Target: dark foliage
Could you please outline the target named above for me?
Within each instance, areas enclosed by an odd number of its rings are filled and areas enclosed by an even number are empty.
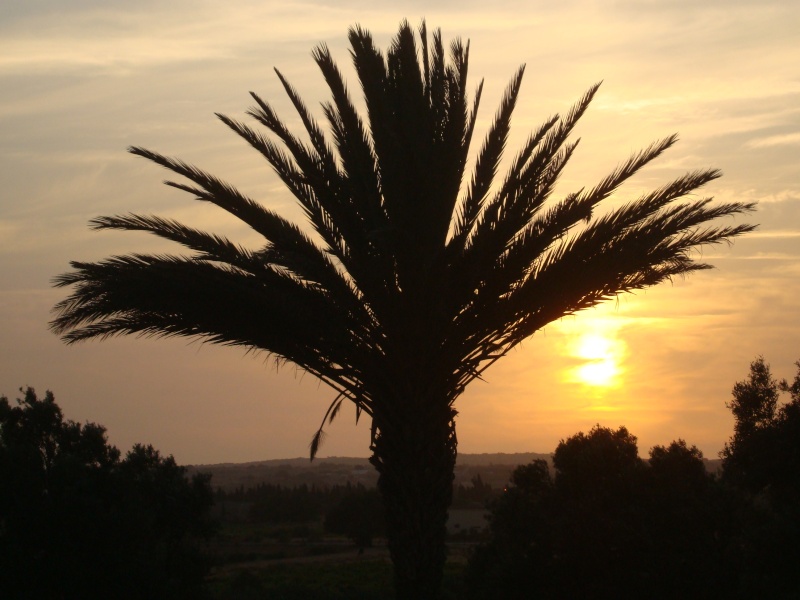
[[[793,599],[800,597],[797,567],[800,562],[800,368],[793,383],[775,381],[762,357],[753,362],[749,378],[735,385],[730,405],[736,421],[732,438],[723,452],[723,476],[718,481],[705,472],[701,451],[681,440],[651,449],[648,463],[638,459],[636,440],[623,426],[616,431],[597,426],[587,434],[579,433],[560,443],[553,456],[555,475],[552,479],[543,460],[517,468],[505,493],[493,504],[490,541],[475,552],[467,573],[467,587],[473,598],[703,598],[760,598]],[[780,391],[790,393],[790,402],[779,404]]]
[[[755,494],[764,493],[783,495],[788,494],[798,497],[800,475],[796,476],[788,466],[800,466],[797,455],[798,449],[795,443],[800,409],[800,373],[790,387],[787,382],[779,382],[772,376],[770,368],[761,356],[751,364],[748,378],[735,384],[732,393],[733,398],[728,405],[734,416],[734,434],[721,453],[723,460],[723,474],[726,480]],[[790,392],[791,400],[782,406],[778,403],[781,390]]]
[[[91,423],[81,425],[64,418],[50,391],[41,400],[29,387],[13,407],[5,397],[0,398],[0,576],[2,598],[16,599],[89,599],[202,598],[202,579],[208,567],[198,549],[197,542],[212,531],[207,515],[212,501],[209,479],[201,474],[187,481],[184,468],[177,465],[172,457],[163,458],[153,447],[137,445],[121,460],[119,451],[107,443],[104,427]]]
[[[224,582],[219,582],[214,588],[213,600],[391,600],[395,597],[392,586],[392,567],[383,560],[365,559],[340,563],[317,562],[301,564],[282,564],[256,570],[242,570]],[[461,566],[448,563],[444,572],[442,591],[442,600],[460,600],[464,599],[461,575]]]
[[[734,434],[721,454],[723,461],[723,481],[738,495],[741,524],[738,540],[742,593],[775,598],[800,598],[800,580],[797,576],[797,566],[800,562],[800,360],[797,375],[792,383],[775,380],[763,358],[759,357],[751,365],[749,377],[734,386],[730,404],[735,420]],[[779,405],[780,392],[789,392],[790,401]]]
[[[470,563],[467,575],[467,587],[473,598],[672,598],[713,597],[720,574],[719,562],[724,546],[716,512],[720,505],[712,480],[705,472],[700,451],[680,440],[666,447],[653,447],[649,464],[638,457],[636,438],[623,427],[616,430],[596,426],[589,434],[579,433],[560,443],[554,455],[555,477],[551,477],[544,460],[517,468],[504,495],[493,505],[490,542],[477,550]]]
[[[242,486],[234,490],[226,491],[219,489],[214,494],[216,503],[222,507],[230,503],[243,503],[248,506],[247,519],[250,523],[285,524],[304,524],[324,517],[346,498],[364,493],[365,488],[361,483],[355,484],[348,482],[344,485],[322,486],[301,484],[296,486],[286,486],[264,483],[246,488]]]
[[[267,484],[263,484],[253,489],[250,496],[254,499],[249,511],[249,519],[255,523],[309,523],[318,517],[322,509],[321,503],[322,495],[319,491],[304,484],[293,488],[288,488]]]
[[[496,496],[497,490],[493,489],[490,483],[484,482],[479,472],[471,478],[469,487],[460,483],[454,486],[452,508],[485,508],[488,502]]]
[[[377,490],[368,490],[361,488],[342,498],[342,500],[327,513],[324,524],[325,530],[333,533],[345,535],[354,542],[361,551],[365,548],[370,547],[374,537],[385,535],[384,507]]]
[[[733,598],[736,594],[735,569],[729,558],[734,551],[732,537],[735,530],[735,502],[719,483],[706,472],[702,453],[694,446],[688,446],[684,440],[680,439],[667,446],[655,446],[650,451],[649,468],[644,473],[641,514],[643,520],[644,550],[641,560],[641,590],[650,586],[659,591],[652,597],[671,598],[715,598],[724,592]]]

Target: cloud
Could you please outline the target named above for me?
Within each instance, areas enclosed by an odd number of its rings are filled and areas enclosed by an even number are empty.
[[[356,102],[360,92],[347,56],[347,27],[361,22],[383,49],[404,16],[415,26],[425,14],[429,28],[442,27],[445,42],[458,34],[471,39],[471,83],[487,78],[474,146],[479,146],[505,87],[519,61],[529,64],[508,145],[510,156],[546,115],[568,108],[592,81],[606,81],[577,133],[585,139],[561,183],[570,190],[600,179],[631,151],[678,130],[683,142],[625,188],[620,197],[633,197],[693,168],[718,165],[727,175],[703,191],[724,201],[760,201],[757,213],[732,222],[761,222],[758,233],[703,252],[719,269],[633,296],[552,325],[487,373],[490,385],[474,384],[460,404],[460,439],[480,451],[551,450],[560,438],[595,424],[600,407],[622,408],[612,418],[654,444],[695,434],[695,408],[728,418],[724,403],[732,383],[746,374],[748,361],[759,352],[788,365],[796,358],[798,278],[796,252],[800,211],[796,153],[799,109],[797,4],[783,1],[621,2],[514,0],[493,5],[471,0],[376,2],[354,0],[306,2],[185,0],[124,2],[117,0],[8,0],[0,24],[0,235],[7,243],[0,258],[1,287],[17,294],[13,302],[0,296],[3,319],[14,343],[0,362],[0,393],[26,383],[50,387],[71,406],[70,417],[104,422],[120,446],[143,439],[191,461],[245,460],[305,454],[308,439],[332,396],[309,378],[300,391],[290,373],[275,379],[228,349],[186,349],[181,341],[122,340],[66,349],[45,329],[51,305],[64,294],[47,288],[50,277],[66,269],[68,259],[90,260],[126,251],[163,251],[150,236],[89,232],[85,221],[94,215],[132,212],[168,215],[250,245],[249,232],[158,183],[164,173],[125,154],[124,147],[135,143],[178,156],[220,176],[299,223],[303,215],[258,156],[212,118],[215,110],[241,117],[251,88],[273,104],[294,131],[299,126],[270,67],[278,65],[316,112],[329,93],[309,54],[312,47],[325,40],[342,68]],[[570,337],[597,326],[629,344],[625,367],[631,389],[591,405],[581,387],[561,382]],[[728,423],[705,427],[701,437],[717,450],[729,433]],[[332,435],[326,450],[352,453],[348,435]],[[192,398],[191,425],[177,417]],[[359,452],[367,452],[368,426],[360,431]]]
[[[238,2],[236,7],[213,2],[185,2],[181,1],[140,6],[136,3],[109,3],[84,2],[67,10],[64,3],[41,3],[39,10],[20,11],[0,29],[0,74],[43,72],[62,73],[66,70],[88,70],[123,73],[131,69],[179,63],[200,63],[233,58],[258,46],[296,43],[311,38],[316,42],[335,31],[341,38],[343,32],[337,22],[343,17],[335,8],[322,5]]]
[[[793,133],[788,133],[753,139],[747,142],[746,146],[753,148],[760,148],[776,146],[793,145],[800,145],[800,132],[791,132]]]
[[[786,189],[777,192],[755,196],[755,194],[752,199],[761,203],[770,204],[774,203],[795,202],[800,200],[800,190]]]
[[[752,239],[758,238],[767,239],[771,238],[776,239],[793,238],[800,237],[800,230],[774,230],[770,231],[756,231],[748,234],[748,237]]]

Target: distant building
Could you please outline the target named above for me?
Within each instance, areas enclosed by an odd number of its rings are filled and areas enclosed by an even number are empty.
[[[477,534],[488,531],[488,522],[487,518],[490,513],[488,509],[450,509],[447,525],[447,530],[448,534],[453,535],[461,533],[473,534]]]
[[[371,469],[364,465],[355,465],[352,470],[352,475],[357,478],[364,477],[370,473]]]

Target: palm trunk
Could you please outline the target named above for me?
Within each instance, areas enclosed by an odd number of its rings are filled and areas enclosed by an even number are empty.
[[[451,406],[423,406],[422,402],[404,404],[388,425],[376,420],[377,431],[372,447],[373,454],[370,460],[379,473],[378,487],[385,504],[388,545],[393,563],[396,595],[397,600],[429,600],[438,598],[446,555],[445,537],[448,511],[452,498],[452,488],[457,450],[454,419],[456,412]]]

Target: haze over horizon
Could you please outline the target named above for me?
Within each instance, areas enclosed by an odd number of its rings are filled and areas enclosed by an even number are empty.
[[[302,128],[272,69],[278,67],[318,116],[329,93],[309,53],[319,42],[328,44],[357,99],[358,83],[348,61],[347,29],[357,23],[371,31],[383,49],[403,19],[441,29],[445,43],[458,36],[470,40],[470,88],[486,79],[472,151],[477,150],[511,76],[522,62],[528,64],[505,158],[510,159],[532,130],[553,113],[566,111],[596,80],[604,83],[574,135],[582,140],[558,187],[556,197],[596,182],[632,153],[677,131],[682,141],[622,188],[610,205],[632,199],[689,170],[718,167],[725,175],[701,191],[721,201],[757,201],[758,211],[734,222],[759,222],[760,229],[729,246],[704,247],[702,259],[715,267],[551,324],[487,371],[486,382],[475,382],[457,402],[459,450],[466,453],[552,452],[559,440],[595,425],[624,426],[639,438],[640,454],[681,437],[713,459],[731,435],[733,421],[725,405],[735,382],[746,378],[751,360],[763,354],[777,378],[794,378],[800,351],[800,119],[800,5],[774,0],[692,3],[636,2],[510,2],[491,6],[475,2],[437,2],[436,7],[405,1],[386,7],[353,1],[286,3],[235,0],[223,6],[213,1],[121,4],[87,0],[72,3],[11,1],[0,9],[0,303],[0,395],[16,398],[20,385],[52,390],[67,419],[101,423],[123,453],[136,442],[149,443],[187,465],[302,457],[334,393],[289,365],[277,366],[269,357],[180,339],[123,338],[66,346],[47,329],[51,307],[67,293],[50,287],[52,277],[67,270],[69,260],[96,260],[115,253],[180,250],[146,235],[89,231],[87,221],[97,215],[152,213],[224,234],[245,245],[257,238],[231,218],[160,184],[166,172],[124,152],[129,145],[144,146],[198,165],[300,224],[303,214],[264,161],[213,116],[216,111],[240,119],[251,104],[250,89],[272,103],[294,132]],[[319,456],[368,456],[369,423],[354,424],[354,411],[346,407],[329,431]]]

